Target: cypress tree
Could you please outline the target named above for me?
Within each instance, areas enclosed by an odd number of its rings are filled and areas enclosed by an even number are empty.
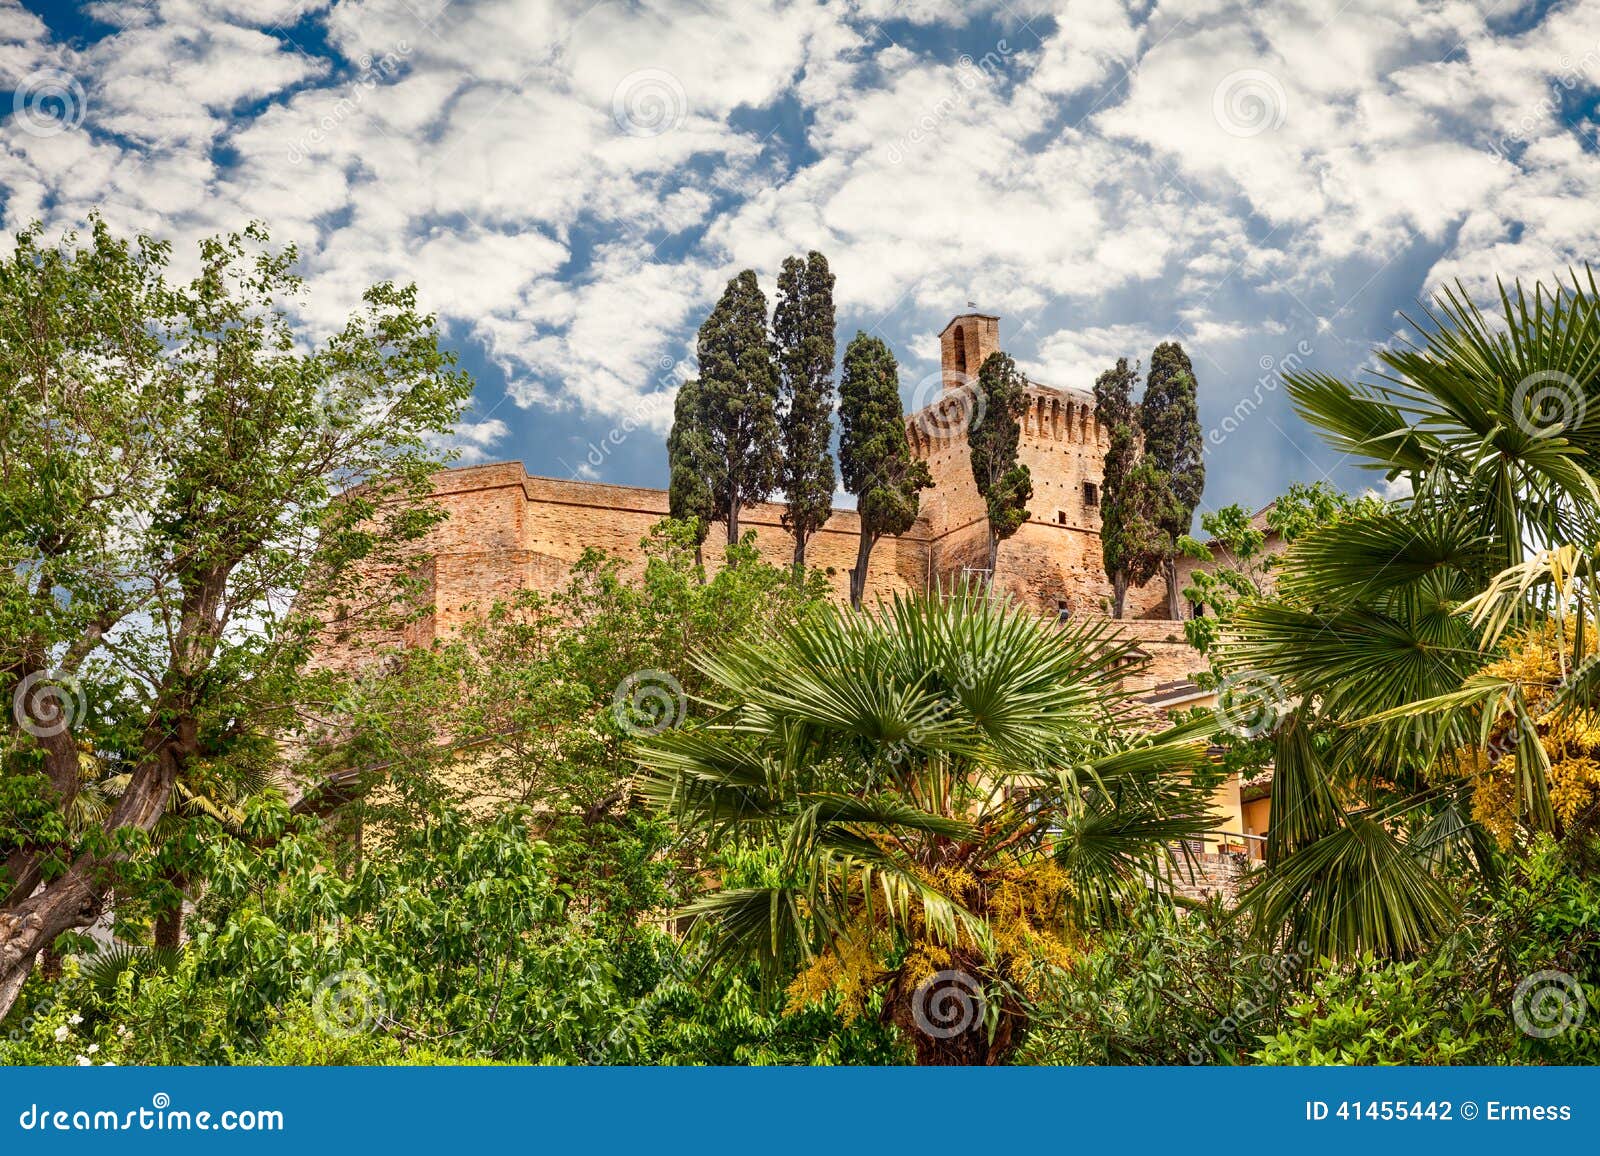
[[[709,529],[714,503],[707,479],[710,472],[710,455],[699,409],[700,389],[698,381],[690,379],[682,383],[675,400],[674,422],[666,442],[670,473],[669,490],[669,513],[672,518],[691,523],[695,528],[696,562],[702,564],[701,550]]]
[[[1126,358],[1119,358],[1115,366],[1100,375],[1094,385],[1095,410],[1097,421],[1108,430],[1109,442],[1104,458],[1099,507],[1101,522],[1100,534],[1104,569],[1113,589],[1112,612],[1114,619],[1122,617],[1134,559],[1128,524],[1131,518],[1129,477],[1138,462],[1138,436],[1134,423],[1132,390],[1138,377],[1138,365],[1130,368]]]
[[[773,327],[781,380],[781,425],[784,456],[779,477],[787,502],[782,522],[795,539],[793,562],[796,573],[804,570],[807,538],[829,519],[836,480],[834,460],[830,453],[835,347],[833,290],[835,279],[823,254],[812,250],[805,259],[793,256],[784,260],[779,279]]]
[[[1032,496],[1031,474],[1017,459],[1027,381],[1007,354],[997,352],[990,355],[980,368],[977,383],[980,399],[977,411],[982,415],[975,428],[969,423],[967,431],[971,469],[979,492],[986,501],[988,525],[988,567],[991,579],[995,570],[999,542],[1012,536],[1030,515],[1025,505]]]
[[[900,534],[909,530],[917,517],[921,490],[933,485],[926,462],[912,455],[905,430],[896,361],[885,343],[859,331],[846,350],[840,387],[840,466],[846,490],[856,495],[861,530],[856,565],[851,571],[850,594],[852,605],[859,608],[864,597],[870,553],[883,534]]]
[[[1159,344],[1152,353],[1140,419],[1144,440],[1144,456],[1165,479],[1170,500],[1163,502],[1158,526],[1171,545],[1161,567],[1166,579],[1169,618],[1180,618],[1180,594],[1176,571],[1177,541],[1187,533],[1204,487],[1203,443],[1198,414],[1196,381],[1190,360],[1176,341]]]
[[[707,483],[712,497],[713,517],[726,519],[728,544],[738,543],[740,513],[746,505],[766,499],[777,483],[782,454],[777,416],[778,372],[767,330],[766,300],[753,271],[746,269],[733,278],[698,333],[697,349],[700,374],[697,404],[708,453]]]

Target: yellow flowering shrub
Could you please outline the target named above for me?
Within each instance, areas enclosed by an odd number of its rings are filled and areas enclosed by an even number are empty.
[[[1570,824],[1587,808],[1600,804],[1600,714],[1584,709],[1551,707],[1564,682],[1557,645],[1557,630],[1564,629],[1568,670],[1596,652],[1596,628],[1586,626],[1583,654],[1576,655],[1576,622],[1568,620],[1563,629],[1551,621],[1512,637],[1503,656],[1485,666],[1478,675],[1517,683],[1550,766],[1548,781],[1552,809],[1561,824]],[[1466,748],[1440,759],[1434,775],[1473,779],[1473,816],[1505,849],[1510,847],[1520,826],[1522,812],[1514,716],[1507,712],[1494,729],[1490,753]]]
[[[848,1024],[860,1015],[867,999],[889,972],[898,972],[904,988],[915,988],[941,971],[958,968],[981,952],[984,971],[1006,980],[1031,999],[1040,995],[1051,970],[1070,969],[1084,946],[1081,938],[1070,926],[1066,915],[1071,880],[1054,862],[1042,859],[1034,862],[978,871],[959,865],[924,874],[923,882],[986,920],[990,942],[987,949],[964,935],[953,945],[933,941],[921,911],[914,911],[909,926],[910,944],[897,940],[871,917],[863,902],[855,926],[803,969],[787,989],[787,1015],[835,996],[837,1012]],[[897,968],[888,964],[897,949],[904,950]]]

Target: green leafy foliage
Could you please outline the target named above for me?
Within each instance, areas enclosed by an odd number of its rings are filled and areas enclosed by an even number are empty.
[[[295,249],[275,247],[261,225],[201,241],[197,275],[182,285],[168,280],[168,246],[148,237],[120,240],[96,217],[89,237],[46,244],[38,227],[23,230],[0,268],[0,695],[8,705],[0,741],[0,904],[0,1011],[9,1005],[35,954],[62,933],[90,922],[108,891],[155,914],[174,908],[183,861],[194,849],[173,818],[226,810],[282,764],[273,736],[295,733],[304,662],[325,622],[340,616],[351,629],[397,628],[407,616],[418,540],[441,516],[429,500],[438,457],[429,444],[452,429],[470,389],[410,286],[373,285],[347,322],[314,346],[298,341],[290,317],[304,306]]]

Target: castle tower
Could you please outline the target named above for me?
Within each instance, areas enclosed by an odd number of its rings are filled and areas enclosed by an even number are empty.
[[[999,317],[992,315],[969,313],[954,317],[940,334],[941,350],[941,365],[945,389],[959,388],[970,378],[975,378],[987,357],[1000,349],[999,340]]]
[[[1029,520],[1000,547],[995,583],[1027,604],[1048,612],[1094,613],[1109,593],[1101,556],[1099,499],[1107,432],[1095,418],[1092,396],[1082,386],[1061,388],[1030,380],[1020,415],[1019,460],[1029,468],[1033,486]],[[972,414],[971,404],[951,394],[977,376],[985,358],[1000,350],[999,317],[974,312],[954,316],[939,335],[943,396],[906,417],[911,450],[926,461],[935,484],[920,500],[931,534],[928,567],[930,583],[947,583],[987,564],[987,513],[971,473],[967,424]]]

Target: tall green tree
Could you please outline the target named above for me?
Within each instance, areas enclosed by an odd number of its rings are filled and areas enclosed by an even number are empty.
[[[846,489],[857,496],[860,532],[856,565],[851,571],[850,592],[852,605],[860,608],[864,595],[871,551],[882,535],[906,533],[917,518],[921,491],[933,485],[926,462],[912,455],[905,429],[896,361],[885,342],[859,331],[846,349],[841,384],[841,424],[840,465]]]
[[[427,441],[453,429],[472,384],[440,346],[435,318],[417,311],[415,289],[382,284],[365,291],[362,308],[326,341],[307,350],[288,320],[301,306],[294,248],[275,249],[261,226],[201,242],[197,277],[179,286],[167,281],[168,246],[147,236],[127,243],[95,219],[91,239],[46,244],[37,228],[24,230],[0,268],[0,693],[7,709],[0,740],[0,1017],[10,1006],[38,955],[64,932],[93,923],[111,895],[136,896],[163,867],[152,839],[159,823],[185,795],[219,797],[218,779],[242,781],[278,764],[271,736],[301,726],[298,692],[304,658],[330,619],[351,630],[396,623],[416,560],[416,542],[441,516],[428,500],[438,460]],[[85,749],[124,768],[119,794],[89,822],[72,822]]]
[[[1013,536],[1030,515],[1025,505],[1032,496],[1031,473],[1018,459],[1022,415],[1026,402],[1027,381],[1007,354],[995,352],[985,360],[978,375],[975,413],[982,416],[967,426],[971,470],[979,492],[986,504],[988,527],[987,567],[992,579],[995,570],[999,542]]]
[[[779,481],[787,497],[783,523],[795,538],[793,565],[797,572],[804,570],[807,539],[830,517],[837,475],[830,450],[834,388],[835,336],[834,277],[823,254],[811,250],[806,258],[788,257],[780,274],[773,326],[781,377],[783,458]]]
[[[673,426],[667,440],[669,471],[669,515],[694,527],[696,564],[703,564],[702,549],[714,511],[714,500],[708,480],[712,467],[712,457],[700,407],[701,392],[699,380],[690,379],[681,384],[675,401]]]
[[[766,500],[778,482],[783,451],[778,420],[779,373],[767,327],[767,303],[754,272],[746,269],[730,280],[721,298],[698,332],[697,351],[700,372],[698,406],[709,454],[707,484],[713,498],[713,516],[725,520],[729,545],[738,543],[740,514],[747,504]]]
[[[1118,619],[1122,617],[1129,580],[1128,552],[1123,533],[1123,521],[1126,516],[1123,504],[1129,475],[1137,463],[1139,450],[1132,396],[1133,387],[1138,377],[1138,363],[1130,367],[1126,358],[1119,358],[1114,366],[1097,377],[1093,391],[1096,419],[1108,432],[1108,448],[1104,454],[1099,509],[1101,524],[1100,536],[1104,570],[1113,587],[1112,616]]]
[[[1196,385],[1192,364],[1178,342],[1163,342],[1152,352],[1144,400],[1138,412],[1144,440],[1143,455],[1164,478],[1170,499],[1158,522],[1170,546],[1162,567],[1167,589],[1168,617],[1176,620],[1182,614],[1176,564],[1178,539],[1187,534],[1204,487],[1203,441],[1198,415]]]

